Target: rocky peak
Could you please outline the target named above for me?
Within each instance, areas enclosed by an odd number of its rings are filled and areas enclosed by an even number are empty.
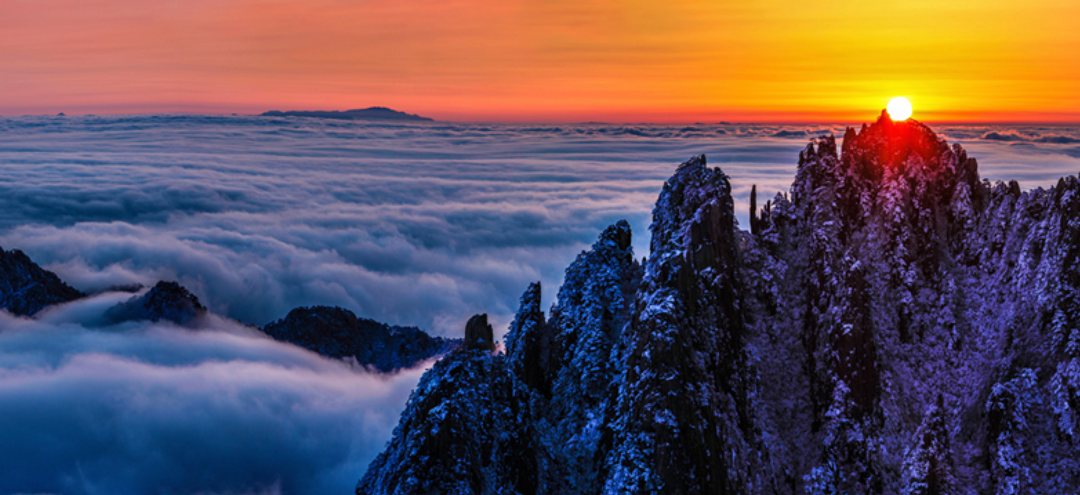
[[[632,234],[630,224],[625,220],[620,220],[608,227],[602,232],[597,241],[593,246],[593,250],[604,250],[619,254],[625,255],[631,246],[632,240]]]
[[[493,334],[493,330],[487,319],[487,314],[478,314],[470,318],[466,325],[465,332],[465,348],[475,350],[494,351],[495,347]]]
[[[83,293],[67,285],[52,272],[43,269],[20,250],[5,251],[0,247],[0,309],[5,309],[16,315],[29,316],[52,304],[67,302],[84,297]]]
[[[671,283],[685,287],[690,283],[689,275],[714,264],[717,255],[732,248],[734,244],[725,244],[720,238],[730,238],[734,231],[734,216],[721,214],[732,209],[729,181],[720,169],[707,167],[705,155],[698,155],[680,165],[673,176],[664,185],[653,212],[651,247],[652,254],[646,264],[646,281],[663,285]],[[683,277],[683,282],[676,282],[674,277]],[[704,241],[701,245],[695,241]]]
[[[743,322],[736,273],[735,222],[728,178],[717,168],[708,168],[702,155],[682,164],[665,184],[654,210],[651,254],[646,264],[646,273],[638,294],[630,333],[618,408],[620,420],[604,492],[644,493],[658,486],[671,493],[744,493],[752,482],[746,475],[754,462],[749,446],[754,442],[751,423]]]
[[[913,119],[895,122],[883,111],[878,120],[857,134],[846,132],[843,148],[843,159],[846,166],[853,167],[858,161],[859,169],[872,174],[880,173],[883,169],[901,167],[913,157],[918,157],[924,165],[938,162],[941,154],[947,147],[945,141],[939,137],[927,126]]]
[[[159,281],[152,289],[142,296],[134,297],[109,309],[106,313],[106,319],[113,324],[120,323],[125,321],[146,320],[157,322],[163,320],[169,321],[181,325],[192,325],[207,315],[208,311],[191,292],[176,282]]]
[[[673,177],[666,181],[653,211],[651,250],[655,253],[662,252],[682,251],[685,247],[685,238],[683,231],[705,203],[730,202],[730,185],[725,175],[717,168],[708,168],[705,155],[697,155],[678,167]]]
[[[982,192],[975,190],[979,180],[976,160],[968,157],[966,152],[958,143],[951,146],[927,126],[913,119],[898,122],[894,122],[884,113],[873,125],[863,127],[858,134],[850,128],[846,131],[840,160],[844,169],[866,180],[868,185],[873,186],[893,178],[932,183],[927,191],[935,193],[938,201],[943,204],[950,202],[958,184],[964,184],[976,194]]]
[[[506,336],[506,352],[513,370],[524,383],[545,396],[551,396],[551,385],[560,352],[556,349],[557,342],[552,327],[547,324],[541,304],[541,287],[540,282],[531,283],[521,298],[518,312]]]

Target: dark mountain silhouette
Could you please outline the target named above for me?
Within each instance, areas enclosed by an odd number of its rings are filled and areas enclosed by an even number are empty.
[[[433,119],[412,114],[402,112],[383,107],[372,107],[364,109],[355,109],[343,111],[326,111],[322,110],[308,111],[267,111],[259,116],[286,117],[308,117],[347,120],[399,121],[433,121]]]
[[[0,247],[0,309],[5,309],[14,314],[23,316],[32,315],[50,305],[67,302],[84,297],[83,293],[67,285],[52,272],[43,269],[20,250],[5,251]]]
[[[841,148],[832,135],[815,139],[800,153],[797,175],[789,194],[778,195],[751,213],[751,233],[737,229],[728,178],[700,155],[681,165],[664,186],[653,213],[650,255],[640,264],[633,258],[628,224],[614,224],[570,266],[551,312],[543,313],[538,283],[529,287],[506,337],[506,354],[471,346],[449,355],[424,375],[385,451],[374,460],[358,484],[357,494],[492,493],[545,494],[654,493],[707,494],[839,494],[1080,493],[1079,415],[1080,401],[1080,181],[1066,176],[1054,188],[1022,192],[1017,184],[980,180],[976,161],[917,121],[893,122],[884,115],[874,124],[846,131]]]
[[[262,330],[274,339],[292,343],[329,357],[340,358],[355,358],[358,363],[372,366],[382,372],[411,367],[422,361],[448,353],[460,345],[460,340],[433,337],[414,327],[391,326],[368,319],[356,317],[353,312],[338,307],[317,306],[295,308],[284,318],[266,325]]]
[[[350,311],[337,307],[318,306],[295,308],[283,319],[266,325],[262,330],[274,339],[303,347],[327,357],[355,359],[356,363],[384,373],[413,367],[422,362],[445,354],[461,346],[462,340],[433,337],[414,327],[391,326],[368,319],[358,318]],[[54,273],[42,269],[19,250],[5,251],[0,248],[0,309],[22,316],[31,316],[49,306],[81,298],[86,296],[62,282]],[[145,294],[133,297],[106,310],[100,317],[84,322],[86,326],[103,327],[134,321],[166,321],[192,328],[198,328],[208,320],[209,312],[190,291],[176,282],[160,281]],[[489,350],[495,348],[491,328],[487,323],[486,316],[475,318],[474,326],[477,336],[471,346]],[[115,292],[137,292],[142,289],[141,284],[110,288]]]
[[[107,310],[104,317],[109,325],[128,321],[144,320],[156,322],[164,320],[181,325],[195,325],[208,314],[207,309],[201,305],[197,297],[176,282],[160,281],[144,295],[134,297]]]

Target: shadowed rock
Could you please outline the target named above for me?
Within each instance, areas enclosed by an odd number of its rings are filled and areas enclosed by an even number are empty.
[[[487,319],[487,314],[479,314],[473,316],[467,323],[465,331],[465,345],[467,349],[493,351],[495,348],[493,334],[493,330]]]
[[[295,308],[283,319],[267,324],[262,330],[274,339],[292,343],[328,357],[339,358],[353,357],[359,364],[372,367],[383,372],[412,367],[418,363],[449,352],[460,345],[461,340],[433,337],[415,327],[392,326],[365,318],[359,318],[351,311],[338,307],[317,306]]]
[[[49,305],[66,302],[84,297],[83,293],[67,285],[52,272],[43,269],[20,250],[5,251],[0,247],[0,309],[5,309],[16,315],[24,316],[33,315]]]
[[[176,282],[160,281],[148,292],[142,296],[133,298],[117,305],[107,311],[105,316],[108,323],[113,324],[129,321],[145,320],[156,322],[163,320],[168,321],[181,325],[192,325],[207,315],[207,309],[201,305],[197,297]]]

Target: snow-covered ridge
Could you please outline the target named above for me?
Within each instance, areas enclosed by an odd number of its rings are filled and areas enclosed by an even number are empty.
[[[360,482],[356,493],[890,493],[1078,493],[1080,486],[1075,433],[1080,423],[1080,181],[1066,176],[1054,188],[1023,192],[1014,184],[980,181],[977,162],[917,121],[893,122],[884,116],[874,124],[846,132],[841,150],[832,135],[813,140],[800,155],[792,188],[751,213],[752,232],[737,230],[728,179],[701,156],[682,164],[664,187],[653,211],[651,254],[640,266],[629,250],[629,225],[613,225],[569,267],[556,304],[544,315],[538,283],[528,288],[507,337],[507,354],[483,350],[455,351],[427,373],[414,394],[391,441]]]

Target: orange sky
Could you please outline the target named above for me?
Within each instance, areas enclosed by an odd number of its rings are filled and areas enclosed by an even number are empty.
[[[926,121],[1080,121],[1080,3],[1075,0],[833,0],[826,2],[775,0],[653,0],[0,0],[0,116],[30,113],[259,112],[270,109],[341,109],[381,105],[441,119],[479,121],[864,121],[874,117],[892,96],[907,95],[915,106],[915,118]]]

